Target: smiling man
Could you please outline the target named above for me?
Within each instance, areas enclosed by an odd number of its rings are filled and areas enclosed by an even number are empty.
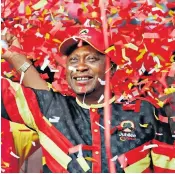
[[[105,65],[105,61],[103,35],[100,29],[91,28],[82,29],[75,35],[64,40],[60,47],[60,52],[67,56],[66,67],[66,74],[67,80],[70,86],[76,94],[76,99],[69,96],[64,96],[51,90],[44,90],[41,86],[34,89],[24,87],[7,79],[2,79],[3,116],[10,120],[23,123],[33,130],[37,132],[43,152],[43,172],[55,172],[59,173],[66,172],[72,172],[76,173],[85,172],[104,173],[109,172],[106,156],[104,133],[104,108],[103,97],[104,89]],[[109,100],[112,107],[112,118],[109,123],[111,128],[111,151],[113,157],[112,160],[118,173],[129,172],[175,172],[174,141],[170,129],[169,124],[161,122],[155,118],[160,114],[150,103],[143,101],[136,101],[140,108],[140,112],[133,112],[133,110],[123,110],[122,103],[115,103],[115,95]],[[23,65],[17,66],[21,67],[21,71],[26,73],[30,70],[31,65],[23,67]],[[15,154],[20,156],[22,152],[18,150]],[[11,108],[13,105],[13,111]]]
[[[97,103],[100,97],[104,92],[104,86],[100,84],[99,78],[100,79],[104,81],[105,75],[105,55],[102,54],[89,45],[82,45],[82,46],[76,49],[70,54],[68,55],[67,62],[67,71],[66,75],[68,83],[73,90],[77,95],[77,98],[82,102],[84,97],[85,98],[84,103],[88,104]],[[75,71],[70,70],[69,66],[70,67],[74,67],[73,68]]]

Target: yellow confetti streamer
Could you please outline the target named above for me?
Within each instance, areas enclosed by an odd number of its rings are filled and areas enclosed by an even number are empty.
[[[105,53],[109,53],[110,51],[115,50],[115,46],[112,46],[110,47],[105,50]]]
[[[157,3],[156,2],[156,7],[157,7],[163,10],[163,6]]]
[[[84,12],[88,12],[88,10],[83,2],[82,1],[81,6]]]
[[[157,99],[157,104],[161,107],[163,107],[164,106],[164,102],[159,100],[160,99],[155,98],[156,101]]]
[[[92,12],[91,14],[92,18],[96,18],[98,15],[98,13],[96,12]]]
[[[124,60],[129,61],[130,61],[130,58],[126,56],[125,48],[123,48],[122,51],[122,56]]]
[[[45,39],[49,39],[50,38],[50,34],[48,33],[45,34]]]
[[[110,14],[114,14],[118,12],[118,9],[116,8],[111,8],[110,12],[112,13]]]
[[[94,162],[98,162],[96,160],[90,157],[86,157],[84,158],[88,161]]]
[[[165,61],[165,60],[162,56],[158,55],[157,56],[161,61]]]
[[[51,88],[52,90],[52,84],[48,82],[47,81],[47,85],[50,91]]]
[[[52,39],[52,41],[57,43],[61,43],[61,41],[57,39]]]
[[[145,53],[146,53],[146,49],[141,49],[139,50],[140,54],[136,57],[136,60],[137,62],[142,59]]]
[[[138,51],[138,47],[135,45],[131,43],[129,43],[124,45],[128,48],[134,49],[132,50]]]
[[[170,57],[170,61],[173,62],[174,62],[175,56],[175,55],[173,55]]]
[[[6,71],[4,74],[7,78],[11,78],[13,75],[11,72],[7,73]]]
[[[175,12],[173,10],[169,10],[168,14],[172,17],[174,16]]]
[[[142,127],[147,128],[149,124],[140,124],[139,122],[140,127]]]
[[[26,15],[31,15],[32,12],[29,6],[26,6],[25,11],[26,11]]]
[[[21,18],[18,17],[16,17],[12,19],[16,20],[19,20]]]
[[[111,18],[110,16],[108,19],[108,24],[111,24],[113,20],[112,16]]]
[[[165,88],[164,91],[165,94],[170,94],[175,93],[175,88]]]
[[[44,18],[40,17],[38,17],[39,20],[44,21]]]
[[[157,121],[158,120],[160,119],[158,117],[155,113],[155,108],[154,110],[154,115]]]
[[[40,1],[31,7],[35,10],[37,10],[44,7],[47,3],[47,0],[40,0]]]
[[[43,18],[46,13],[47,15],[48,10],[46,9],[45,8],[41,15]]]
[[[43,155],[42,160],[42,165],[45,165],[46,163],[46,159]]]
[[[1,167],[6,168],[10,166],[11,165],[7,162],[2,161]]]
[[[129,83],[128,86],[129,89],[131,89],[133,85],[132,83]]]
[[[131,74],[133,72],[132,68],[131,70],[127,69],[126,72],[127,74]]]

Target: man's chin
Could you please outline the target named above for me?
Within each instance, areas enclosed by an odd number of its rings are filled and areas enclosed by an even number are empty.
[[[73,91],[77,94],[76,95],[82,96],[87,95],[85,96],[90,95],[95,91],[95,88],[93,88],[93,89],[85,91],[75,91],[77,90]]]

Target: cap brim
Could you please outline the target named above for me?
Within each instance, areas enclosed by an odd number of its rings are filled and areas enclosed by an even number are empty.
[[[68,54],[67,53],[67,50],[72,46],[78,44],[78,41],[82,40],[87,43],[91,46],[96,50],[100,52],[101,53],[105,54],[104,51],[102,51],[97,48],[93,45],[87,40],[79,37],[77,36],[73,36],[75,37],[71,37],[66,39],[60,44],[59,48],[59,52],[63,54],[64,55]]]
[[[60,44],[59,49],[60,53],[63,53],[61,54],[66,55],[68,49],[72,46],[77,44],[77,41],[73,38],[71,37],[66,39]]]

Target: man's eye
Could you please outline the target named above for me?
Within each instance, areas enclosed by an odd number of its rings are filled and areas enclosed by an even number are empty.
[[[74,57],[72,57],[68,60],[72,63],[74,63],[78,61],[78,58]]]
[[[95,57],[87,57],[87,60],[91,62],[92,62],[99,60]]]

